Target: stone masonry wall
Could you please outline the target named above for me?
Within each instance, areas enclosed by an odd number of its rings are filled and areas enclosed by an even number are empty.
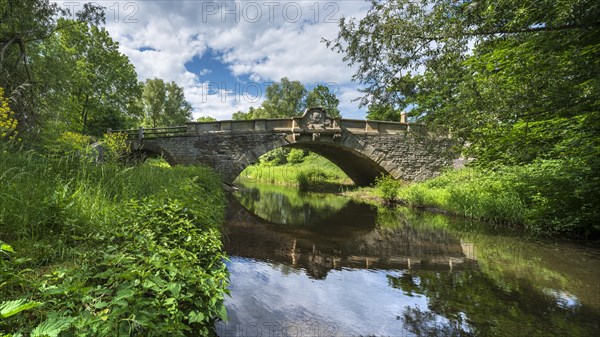
[[[296,147],[310,149],[327,157],[343,169],[359,184],[366,185],[381,173],[388,173],[398,179],[420,181],[437,175],[442,169],[451,165],[456,156],[451,150],[452,142],[449,138],[430,135],[425,132],[409,131],[396,134],[368,133],[359,133],[340,130],[338,137],[323,137],[315,139],[308,137],[294,137],[291,131],[261,131],[239,132],[207,133],[166,138],[146,139],[142,141],[133,141],[134,148],[163,154],[171,164],[190,165],[205,164],[219,172],[226,183],[232,183],[245,167],[255,162],[259,156],[275,148],[290,145]]]

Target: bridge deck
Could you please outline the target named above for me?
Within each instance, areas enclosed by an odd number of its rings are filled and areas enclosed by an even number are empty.
[[[397,134],[406,132],[410,130],[425,128],[420,124],[413,124],[396,122],[368,120],[344,119],[329,119],[326,124],[306,122],[304,116],[284,119],[227,120],[210,122],[188,122],[185,126],[154,128],[144,128],[121,130],[108,130],[108,132],[119,132],[126,133],[131,140],[150,138],[171,137],[209,133],[252,132],[262,132],[267,131],[297,133],[335,133],[343,131],[353,133],[366,133]]]

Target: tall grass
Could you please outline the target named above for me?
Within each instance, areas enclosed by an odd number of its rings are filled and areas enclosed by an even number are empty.
[[[178,198],[190,198],[182,193],[191,178],[198,180],[209,189],[218,189],[218,182],[208,168],[177,167],[173,168],[151,165],[142,165],[138,167],[124,167],[112,164],[97,165],[74,156],[53,158],[41,155],[33,151],[11,153],[6,151],[0,154],[0,181],[2,185],[0,192],[0,236],[7,238],[39,238],[56,232],[69,231],[73,234],[84,234],[88,229],[96,227],[114,214],[123,202],[158,194]],[[200,200],[196,207],[201,207],[207,202]]]
[[[598,179],[593,177],[592,170],[584,168],[567,160],[544,160],[523,166],[501,167],[495,170],[487,170],[479,168],[468,168],[446,172],[438,177],[425,182],[407,185],[400,189],[398,196],[415,207],[430,207],[442,209],[464,217],[483,220],[503,224],[514,224],[523,225],[532,232],[551,234],[567,233],[574,236],[597,237],[600,232],[600,224],[596,222],[600,215],[599,186]]]
[[[144,335],[154,330],[158,335],[171,331],[174,336],[192,328],[207,333],[215,317],[224,318],[225,313],[222,303],[227,281],[218,227],[224,219],[225,199],[219,178],[212,170],[202,167],[174,167],[146,164],[134,167],[126,167],[112,163],[97,164],[87,157],[74,154],[60,156],[44,155],[34,151],[16,151],[0,148],[0,243],[4,242],[15,248],[8,261],[3,258],[0,265],[0,305],[26,299],[45,304],[28,310],[27,315],[16,315],[7,320],[0,319],[0,334],[7,332],[28,334],[36,326],[61,326],[62,331],[77,335],[107,336],[136,333]],[[168,296],[171,304],[168,308],[164,303]],[[133,321],[129,318],[134,314],[138,317]],[[151,287],[147,279],[155,280]]]

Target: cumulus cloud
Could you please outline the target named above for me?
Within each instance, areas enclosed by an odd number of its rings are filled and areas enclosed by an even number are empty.
[[[358,95],[356,85],[349,80],[353,72],[342,60],[342,56],[330,50],[321,42],[322,38],[334,38],[338,32],[337,20],[343,16],[363,17],[370,4],[360,1],[177,1],[120,1],[103,4],[107,7],[107,29],[120,44],[121,51],[129,56],[137,71],[140,80],[157,77],[170,81],[174,81],[184,88],[186,97],[193,105],[195,116],[208,115],[218,118],[230,118],[232,113],[240,110],[245,111],[251,106],[258,106],[263,98],[246,92],[245,97],[231,88],[219,88],[219,92],[208,95],[202,91],[208,89],[199,77],[210,73],[212,69],[202,66],[198,73],[191,73],[185,65],[213,50],[233,77],[244,77],[256,82],[272,82],[284,77],[301,81],[308,85],[327,82],[336,83],[343,113],[347,111],[355,117],[361,114],[356,103],[351,100]]]

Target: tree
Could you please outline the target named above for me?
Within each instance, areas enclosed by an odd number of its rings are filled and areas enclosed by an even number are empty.
[[[153,127],[158,127],[178,125],[186,124],[192,117],[192,108],[189,102],[185,100],[183,89],[173,82],[166,83],[161,79],[155,78],[146,80],[142,96],[145,113],[145,117],[144,124]]]
[[[162,124],[166,126],[173,125],[182,125],[191,120],[192,118],[192,105],[187,101],[185,99],[183,88],[179,87],[175,82],[171,82],[166,84],[165,87],[166,91],[165,106],[163,117]]]
[[[366,119],[371,120],[392,121],[399,122],[401,117],[401,112],[393,107],[392,105],[388,104],[383,104],[373,103],[369,105],[366,117]]]
[[[266,88],[266,98],[263,102],[260,109],[258,109],[253,112],[254,118],[281,118],[297,116],[302,113],[306,106],[305,98],[307,91],[303,84],[298,81],[291,81],[285,77],[278,82],[276,82]]]
[[[155,79],[147,79],[143,90],[142,99],[144,103],[145,117],[144,124],[153,127],[158,127],[161,122],[161,116],[164,110],[166,98],[166,91],[164,81],[161,79],[155,78]]]
[[[330,117],[341,117],[341,115],[338,107],[339,105],[339,100],[336,95],[330,92],[329,88],[323,85],[317,85],[313,90],[309,92],[306,101],[306,108],[315,107],[323,107]]]
[[[248,120],[253,119],[253,115],[252,110],[255,108],[251,107],[250,106],[250,111],[246,113],[242,111],[238,111],[232,114],[232,120]]]
[[[0,0],[0,87],[4,88],[7,96],[12,96],[12,108],[22,130],[35,131],[32,129],[44,122],[44,113],[51,110],[41,100],[49,93],[62,88],[56,87],[49,83],[52,78],[36,76],[34,71],[40,68],[32,62],[32,58],[44,56],[50,58],[59,58],[59,55],[40,55],[38,50],[39,46],[56,33],[78,22],[84,22],[97,25],[104,22],[104,12],[101,7],[89,3],[84,5],[82,10],[76,13],[71,13],[68,9],[61,8],[57,3],[46,0]],[[61,20],[61,17],[74,14],[77,21],[67,20]]]
[[[202,117],[198,117],[196,121],[199,122],[212,122],[217,121],[217,119],[213,117],[209,116],[200,116]]]
[[[338,108],[339,100],[334,93],[331,93],[328,87],[321,85],[317,85],[310,93],[300,81],[292,81],[284,77],[280,82],[276,82],[266,88],[266,98],[259,108],[250,107],[249,112],[245,113],[240,110],[232,115],[232,120],[246,120],[260,118],[287,118],[301,115],[307,107],[315,107],[319,106],[324,107],[330,116],[337,117],[341,116]]]
[[[382,104],[401,109],[412,106],[411,114],[420,121],[451,126],[454,135],[461,137],[470,144],[469,151],[476,156],[496,160],[498,154],[515,154],[525,162],[551,154],[544,150],[532,155],[522,154],[531,150],[523,146],[523,141],[513,142],[503,141],[503,137],[525,140],[533,135],[527,133],[527,124],[546,121],[550,129],[540,128],[537,136],[546,149],[553,148],[572,138],[598,139],[600,100],[600,62],[600,3],[591,0],[527,1],[506,0],[452,1],[426,0],[417,2],[410,0],[372,1],[372,8],[363,19],[341,19],[338,39],[325,42],[333,49],[345,54],[344,60],[358,68],[353,78],[366,86],[361,105]],[[576,131],[567,136],[549,126],[557,119],[567,119]],[[503,149],[494,148],[494,154],[484,152],[500,142],[506,145]],[[590,140],[585,147],[596,153],[594,142]]]
[[[107,128],[117,129],[131,126],[132,122],[140,116],[135,103],[141,93],[135,70],[128,57],[118,51],[118,43],[113,40],[105,29],[79,22],[61,19],[57,23],[65,27],[39,45],[38,53],[30,58],[35,68],[32,72],[38,78],[43,78],[52,89],[41,99],[44,106],[48,107],[47,115],[52,117],[51,121],[57,128],[97,135],[104,133]]]

